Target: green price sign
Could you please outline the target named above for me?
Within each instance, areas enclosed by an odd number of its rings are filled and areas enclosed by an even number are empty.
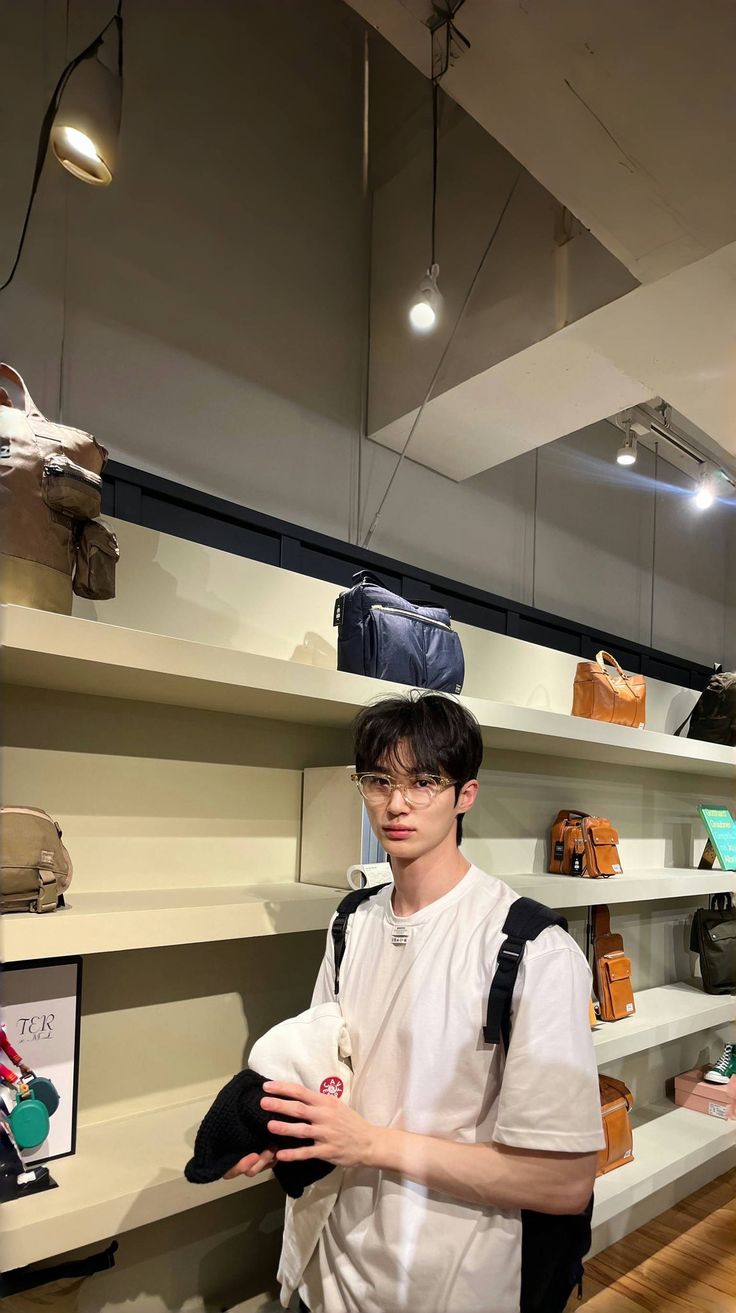
[[[698,809],[717,857],[723,870],[732,871],[736,870],[736,822],[728,809],[722,808],[707,808],[702,806]]]

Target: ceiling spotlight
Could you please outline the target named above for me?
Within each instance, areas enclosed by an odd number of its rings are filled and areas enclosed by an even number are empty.
[[[80,63],[70,76],[63,92],[51,131],[51,145],[57,160],[76,178],[91,185],[106,186],[111,182],[115,171],[117,144],[120,125],[122,90],[122,79],[95,58],[89,58]]]
[[[434,328],[440,312],[442,301],[442,297],[437,285],[437,277],[439,273],[439,266],[435,263],[431,267],[421,282],[412,300],[409,312],[409,319],[414,329],[419,332],[428,332]]]
[[[715,483],[713,473],[706,464],[702,464],[699,474],[694,495],[695,506],[700,510],[707,510],[712,506],[716,498]]]
[[[635,464],[637,459],[637,438],[629,432],[625,436],[624,444],[618,449],[616,458],[619,465],[624,466],[631,466]]]

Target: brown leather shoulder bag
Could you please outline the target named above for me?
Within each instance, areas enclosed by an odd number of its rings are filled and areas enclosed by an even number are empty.
[[[622,1081],[606,1076],[599,1076],[599,1088],[603,1127],[606,1143],[604,1148],[599,1151],[596,1176],[600,1176],[633,1160],[633,1135],[629,1114],[634,1102],[631,1092]]]
[[[573,811],[560,811],[551,827],[549,873],[582,876],[593,878],[607,878],[622,871],[618,850],[619,834],[607,818],[590,816],[585,813]]]
[[[608,1022],[616,1021],[634,1014],[636,1010],[632,982],[631,960],[624,951],[623,937],[619,934],[612,933],[610,927],[610,914],[607,906],[601,905],[592,908],[592,945],[594,985],[599,1004],[601,1020]]]
[[[627,675],[613,656],[603,650],[597,653],[595,661],[579,662],[574,684],[572,715],[630,727],[644,728],[646,719],[646,681],[643,675]],[[607,666],[613,668],[614,673],[608,673]]]

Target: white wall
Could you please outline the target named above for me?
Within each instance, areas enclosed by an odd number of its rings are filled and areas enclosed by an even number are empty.
[[[355,14],[338,0],[212,1],[203,32],[201,7],[192,0],[127,0],[125,104],[118,177],[107,191],[84,187],[47,162],[21,267],[0,301],[0,355],[20,367],[43,408],[95,432],[117,458],[342,539],[354,538],[363,341],[368,294],[366,217],[361,195],[361,29]],[[724,516],[713,512],[695,523],[679,494],[659,491],[654,542],[654,492],[640,477],[616,480],[614,430],[603,423],[457,485],[409,461],[402,467],[371,545],[378,552],[695,659],[736,664],[736,616],[727,623],[726,593],[736,575],[736,558],[728,567]],[[64,59],[64,14],[55,0],[10,8],[3,24],[7,56],[0,86],[0,115],[18,125],[5,141],[0,213],[0,252],[9,265],[24,212],[41,112]],[[362,526],[365,533],[394,468],[395,456],[370,442],[364,444]],[[104,0],[76,0],[70,11],[69,53],[78,50],[109,17]]]

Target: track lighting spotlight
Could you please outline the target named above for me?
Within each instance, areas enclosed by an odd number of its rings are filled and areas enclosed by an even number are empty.
[[[437,285],[437,277],[439,273],[439,266],[435,263],[431,267],[421,282],[412,300],[409,312],[409,318],[413,328],[419,332],[428,332],[434,328],[440,312],[442,301],[442,297]]]
[[[699,472],[694,495],[695,506],[700,510],[708,510],[713,504],[717,495],[715,484],[714,472],[704,463]]]
[[[637,459],[637,437],[631,433],[629,425],[625,433],[624,442],[617,452],[617,463],[622,466],[631,466],[635,464]]]

